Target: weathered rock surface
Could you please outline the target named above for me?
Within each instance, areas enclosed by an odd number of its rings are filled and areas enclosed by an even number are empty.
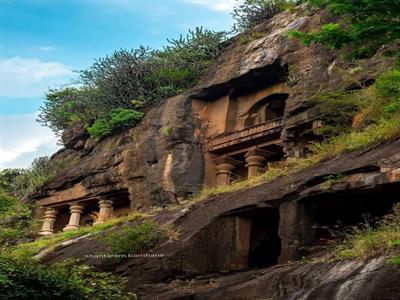
[[[132,205],[136,208],[150,207],[167,203],[173,203],[184,197],[199,190],[203,179],[202,147],[195,133],[196,125],[191,114],[191,104],[187,96],[178,96],[165,101],[160,105],[150,110],[139,126],[122,132],[98,142],[90,140],[86,134],[78,129],[74,131],[66,133],[63,138],[66,143],[66,148],[55,155],[55,159],[65,159],[71,162],[72,166],[60,174],[51,182],[44,187],[41,194],[35,196],[44,200],[43,204],[48,201],[84,199],[93,196],[128,191]]]
[[[297,300],[301,299],[306,300],[393,300],[397,299],[400,292],[400,287],[398,283],[400,279],[400,268],[387,265],[387,257],[378,257],[365,261],[341,261],[329,262],[297,263],[292,265],[278,266],[265,269],[240,273],[224,276],[211,276],[190,281],[176,281],[169,284],[161,284],[141,287],[144,296],[140,299],[155,299],[159,300],[174,299],[186,300],[203,299],[247,300],[252,299]]]
[[[210,283],[204,284],[200,282],[203,289],[193,296],[194,290],[189,286],[187,291],[183,288],[175,288],[175,279],[188,280],[207,274],[212,274],[228,268],[226,255],[231,247],[226,237],[230,235],[229,217],[251,211],[293,203],[312,203],[318,205],[329,200],[330,195],[334,196],[336,206],[345,210],[351,206],[351,202],[360,203],[366,195],[376,195],[376,200],[383,204],[384,198],[395,198],[400,188],[400,141],[394,141],[385,145],[376,146],[362,151],[344,154],[332,160],[321,163],[293,176],[280,178],[243,191],[211,198],[184,209],[163,213],[162,223],[173,223],[180,233],[179,240],[165,243],[156,248],[153,253],[162,253],[165,257],[154,259],[132,259],[120,264],[111,265],[103,260],[86,260],[98,268],[106,268],[128,278],[130,288],[154,299],[289,299],[395,299],[396,285],[388,282],[399,278],[400,271],[386,265],[383,258],[364,262],[353,261],[345,262],[282,265],[270,268],[224,276],[218,275],[210,275],[219,283],[215,286],[213,278]],[[88,254],[104,250],[98,239],[89,239],[78,244],[70,245],[45,257],[45,261],[52,263],[70,257],[84,258]],[[281,226],[280,233],[282,240],[282,255],[289,254],[285,259],[306,245],[307,240],[301,227],[297,228],[288,220],[288,226]],[[323,179],[332,174],[342,174],[342,178],[327,188]],[[375,298],[377,291],[372,292],[373,287],[388,291],[381,294],[381,298]],[[285,215],[285,220],[297,217],[290,213]],[[390,274],[390,278],[385,279]]]

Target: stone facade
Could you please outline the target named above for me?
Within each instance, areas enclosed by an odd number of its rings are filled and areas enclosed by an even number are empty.
[[[284,143],[281,138],[284,123],[283,119],[285,112],[286,101],[290,94],[290,90],[285,83],[279,83],[253,90],[232,87],[227,95],[214,99],[200,100],[202,99],[193,99],[193,109],[202,126],[205,149],[205,177],[204,184],[209,186],[229,184],[234,180],[257,176],[267,169],[268,162],[279,160],[284,156]]]

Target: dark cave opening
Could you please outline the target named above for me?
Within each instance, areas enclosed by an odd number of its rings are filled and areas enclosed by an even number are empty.
[[[396,184],[370,190],[356,190],[340,192],[333,194],[329,194],[316,196],[306,202],[312,211],[314,216],[316,231],[316,245],[325,245],[331,241],[342,238],[353,231],[355,227],[362,228],[367,225],[374,228],[381,219],[386,215],[392,213],[394,205],[399,202],[398,194],[400,190],[400,186]]]
[[[279,256],[281,252],[281,241],[278,234],[279,220],[279,212],[278,208],[261,208],[245,214],[245,216],[251,223],[251,229],[249,238],[248,267],[251,268],[258,268],[271,266],[277,264]]]

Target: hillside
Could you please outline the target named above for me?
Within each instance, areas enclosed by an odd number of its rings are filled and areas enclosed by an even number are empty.
[[[336,1],[326,1],[318,6],[312,1],[275,12],[256,26],[224,41],[224,46],[196,83],[176,95],[140,108],[129,126],[117,127],[101,137],[93,135],[96,122],[109,120],[102,116],[89,126],[79,123],[63,130],[62,140],[64,148],[52,156],[51,162],[63,162],[60,170],[24,198],[29,203],[36,203],[35,218],[41,220],[40,238],[31,241],[19,240],[4,248],[3,253],[22,259],[35,259],[48,266],[55,266],[71,258],[94,268],[92,272],[111,272],[134,297],[145,299],[397,299],[400,289],[397,283],[400,278],[398,247],[400,243],[400,214],[397,194],[400,189],[400,106],[399,39],[397,30],[388,32],[384,41],[361,35],[354,41],[344,37],[345,30],[360,21],[348,7],[351,22],[339,14],[342,8],[335,6]],[[345,22],[344,32],[325,25]]]

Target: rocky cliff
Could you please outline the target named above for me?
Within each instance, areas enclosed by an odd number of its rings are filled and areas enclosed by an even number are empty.
[[[161,224],[171,224],[179,233],[179,239],[160,242],[153,252],[164,255],[156,259],[130,259],[119,262],[86,257],[106,250],[100,239],[90,236],[40,256],[45,262],[52,263],[71,257],[79,258],[100,269],[110,270],[128,279],[129,288],[146,299],[397,299],[400,289],[396,283],[400,278],[400,270],[386,264],[387,257],[381,256],[364,261],[339,261],[326,254],[327,227],[332,227],[339,218],[348,226],[359,224],[362,213],[382,217],[398,200],[397,194],[400,190],[400,141],[396,139],[358,151],[344,154],[306,169],[292,176],[281,177],[244,190],[212,197],[196,203],[182,203],[187,197],[201,190],[204,180],[204,127],[192,106],[192,98],[208,101],[226,94],[233,88],[243,92],[282,82],[291,89],[283,119],[284,124],[281,139],[285,142],[285,155],[293,155],[300,146],[294,142],[321,113],[312,98],[317,93],[333,91],[358,89],[374,82],[377,75],[392,65],[392,59],[383,55],[383,49],[373,57],[354,63],[341,58],[344,53],[332,51],[320,45],[305,46],[287,37],[286,32],[291,29],[311,29],[332,19],[326,11],[313,11],[304,7],[295,11],[278,14],[268,22],[254,29],[262,37],[243,44],[240,36],[236,37],[197,86],[185,94],[164,100],[160,105],[150,108],[144,119],[138,126],[99,141],[90,140],[85,132],[78,128],[65,132],[63,138],[65,148],[53,156],[71,161],[72,165],[44,187],[35,197],[44,201],[58,199],[78,200],[100,195],[126,194],[135,209],[153,210],[152,221]],[[268,236],[269,244],[263,245],[260,236]],[[257,229],[256,233],[249,233],[249,222]],[[250,255],[242,253],[243,248],[250,249]],[[307,256],[309,261],[293,262]],[[154,210],[155,206],[162,206],[165,210]],[[260,219],[268,220],[267,225],[261,224]],[[109,231],[119,231],[119,226]],[[336,180],[326,181],[333,176]]]
[[[177,208],[161,212],[152,217],[154,221],[163,224],[172,224],[181,233],[178,240],[162,243],[152,252],[163,254],[163,258],[149,259],[134,258],[120,263],[108,259],[86,258],[91,254],[102,253],[106,250],[99,239],[93,236],[65,246],[45,256],[44,261],[51,263],[72,257],[81,259],[101,269],[111,270],[129,279],[129,287],[147,299],[396,299],[399,292],[397,282],[400,278],[399,269],[387,264],[387,257],[379,257],[366,261],[337,261],[310,241],[310,236],[315,234],[304,221],[313,218],[313,224],[330,225],[329,215],[345,220],[350,224],[357,224],[360,220],[356,217],[360,212],[381,213],[389,209],[397,200],[397,195],[400,188],[400,158],[398,152],[400,142],[396,141],[389,144],[343,155],[304,171],[291,178],[284,177],[240,192],[211,198],[187,208]],[[279,232],[282,242],[282,251],[278,259],[282,264],[272,267],[255,267],[240,272],[230,269],[234,243],[234,226],[230,225],[238,215],[253,218],[258,214],[266,215],[278,208],[280,213]],[[342,173],[344,177],[327,189],[322,179],[328,175]],[[294,260],[307,255],[310,260],[287,264],[288,260]],[[298,206],[308,208],[297,210]]]
[[[184,95],[164,100],[160,105],[149,109],[143,121],[136,127],[97,142],[91,139],[83,129],[73,128],[65,132],[62,141],[66,147],[54,155],[54,159],[66,159],[72,165],[46,186],[42,190],[35,198],[40,199],[47,198],[51,201],[64,199],[73,200],[82,199],[95,196],[127,192],[133,208],[144,208],[178,202],[188,196],[199,191],[204,183],[204,150],[203,126],[192,108],[192,98],[203,99],[212,99],[225,94],[232,88],[243,91],[253,90],[281,82],[290,87],[290,95],[286,102],[282,139],[287,145],[285,152],[293,154],[297,149],[294,139],[303,135],[304,125],[318,118],[320,113],[312,99],[314,94],[342,89],[356,89],[358,84],[373,82],[377,74],[391,65],[393,60],[382,55],[382,51],[372,58],[355,63],[342,59],[343,53],[332,51],[320,45],[304,46],[298,41],[287,38],[287,30],[296,29],[306,30],[314,28],[333,19],[328,13],[302,8],[292,12],[280,13],[267,23],[258,26],[254,31],[261,37],[245,44],[241,42],[242,36],[237,36],[218,59],[198,85]]]

